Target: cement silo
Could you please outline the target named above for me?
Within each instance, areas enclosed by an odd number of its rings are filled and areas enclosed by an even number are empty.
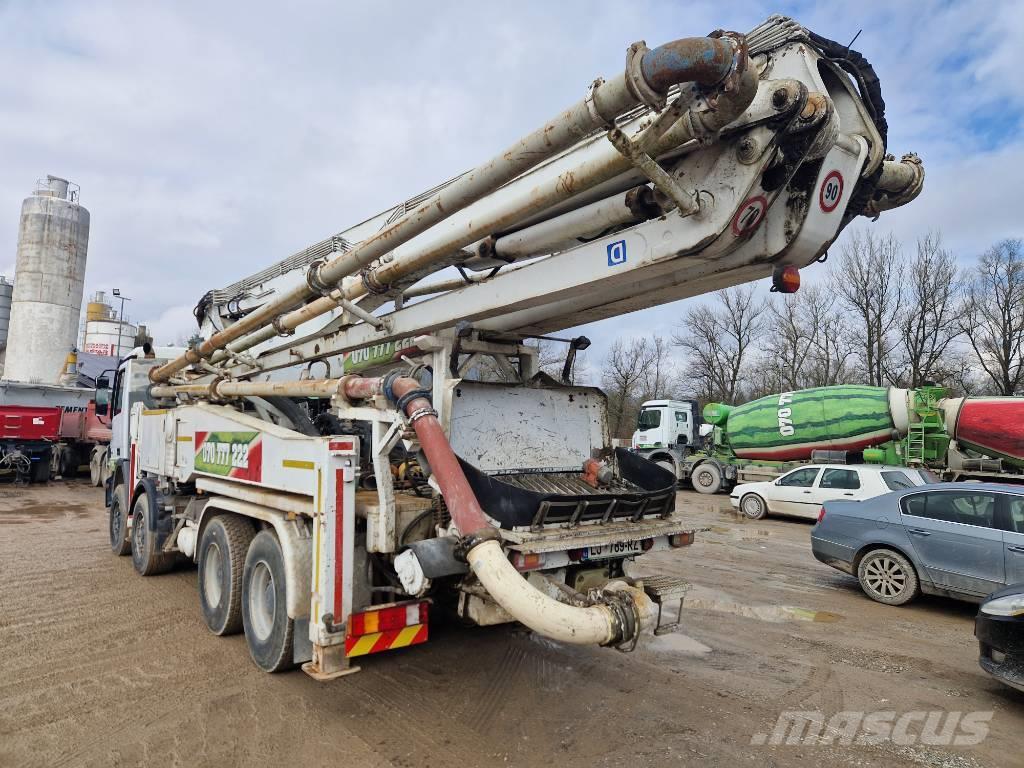
[[[11,381],[57,383],[66,369],[68,355],[75,348],[83,294],[90,217],[87,210],[79,205],[77,186],[55,176],[48,176],[22,204],[4,378]]]
[[[11,309],[13,285],[4,276],[0,276],[0,350],[4,349],[7,343]]]

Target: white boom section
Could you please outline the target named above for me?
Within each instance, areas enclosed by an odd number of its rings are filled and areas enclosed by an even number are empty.
[[[274,371],[325,360],[329,376],[345,372],[345,353],[395,343],[460,323],[470,323],[475,330],[514,337],[555,331],[700,294],[766,276],[777,265],[806,266],[821,257],[853,212],[849,210],[860,183],[882,167],[882,138],[848,76],[798,39],[751,60],[760,75],[750,104],[718,134],[695,142],[677,128],[665,133],[685,139],[675,147],[663,136],[656,174],[640,159],[633,168],[520,220],[519,225],[454,251],[435,268],[461,262],[471,269],[518,261],[455,287],[447,280],[443,292],[425,300],[405,299],[398,288],[385,295],[365,295],[347,312],[342,308],[302,324],[288,341],[273,338],[222,363],[235,378],[263,378]],[[637,144],[651,144],[651,110],[637,110],[613,131],[594,135],[393,250],[385,262],[435,251],[487,220],[498,220],[515,210],[526,210],[539,193],[578,171],[582,179],[592,166],[606,167],[627,135]],[[259,306],[304,279],[303,267],[326,247],[345,250],[434,191],[430,191],[225,290],[208,294],[204,330],[209,332]],[[920,189],[920,165],[884,162],[888,178],[905,169]],[[675,207],[680,189],[700,203],[696,213]],[[694,93],[682,93],[676,105],[677,113],[696,103]],[[627,202],[626,190],[645,196],[646,206]],[[654,189],[642,185],[646,174],[655,180]],[[416,286],[409,293],[422,296],[429,288]],[[614,230],[584,242],[599,229]]]

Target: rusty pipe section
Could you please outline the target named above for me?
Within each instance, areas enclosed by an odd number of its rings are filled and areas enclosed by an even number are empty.
[[[743,37],[732,33],[718,37],[686,38],[667,43],[645,53],[642,57],[640,67],[644,80],[649,87],[660,93],[665,93],[672,86],[683,81],[692,81],[708,87],[720,84],[737,71],[737,60]]]
[[[242,381],[234,381],[216,378],[207,383],[176,385],[154,385],[149,391],[154,398],[171,398],[180,395],[186,395],[216,401],[223,401],[243,397],[270,397],[274,396],[320,398],[328,398],[341,394],[346,378],[332,379],[264,382]]]
[[[689,60],[671,53],[683,40],[650,50],[642,43],[630,47],[625,71],[607,82],[595,81],[587,96],[489,161],[442,187],[436,194],[348,252],[308,268],[306,283],[266,304],[165,365],[150,370],[150,381],[162,383],[188,366],[210,357],[232,342],[270,325],[275,331],[262,331],[258,336],[262,341],[290,329],[279,321],[280,316],[320,293],[316,308],[306,320],[335,308],[337,302],[330,296],[343,277],[349,276],[528,170],[567,149],[597,129],[612,124],[619,115],[643,102],[660,107],[669,86],[691,81],[710,86],[722,81],[721,73],[699,57]],[[728,53],[733,65],[725,80],[741,75],[748,65],[742,35],[730,35],[707,42],[704,49],[718,59]],[[376,275],[377,285],[386,285],[411,270],[391,270],[397,274]],[[357,295],[344,295],[350,301],[370,288],[366,284]],[[251,341],[235,351],[252,346],[259,341]],[[294,312],[291,321],[302,321]],[[655,80],[648,83],[648,72]]]

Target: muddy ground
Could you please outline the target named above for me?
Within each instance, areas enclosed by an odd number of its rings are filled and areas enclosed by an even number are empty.
[[[693,583],[681,633],[650,639],[631,655],[607,649],[560,647],[508,626],[481,630],[437,625],[427,645],[368,658],[360,673],[323,685],[298,672],[268,677],[250,663],[243,637],[217,638],[207,632],[199,614],[194,569],[147,579],[135,576],[130,559],[110,555],[101,492],[78,482],[29,488],[0,486],[0,766],[272,766],[623,766],[1020,766],[1024,735],[1024,695],[1002,687],[979,671],[972,631],[973,605],[926,597],[905,608],[888,608],[864,598],[851,578],[817,563],[809,553],[809,523],[785,519],[743,523],[728,510],[728,501],[681,493],[680,503],[697,525],[711,527],[691,549],[649,556],[635,571],[679,575]],[[782,711],[992,712],[989,735],[976,747],[944,747],[915,744],[762,746]]]

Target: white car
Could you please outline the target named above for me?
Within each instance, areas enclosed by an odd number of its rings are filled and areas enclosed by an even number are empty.
[[[790,471],[773,481],[741,484],[731,490],[731,505],[750,519],[760,519],[770,513],[816,519],[823,503],[832,500],[865,500],[893,491],[937,482],[937,478],[926,470],[894,466],[863,464],[858,465],[822,464],[801,467]]]

